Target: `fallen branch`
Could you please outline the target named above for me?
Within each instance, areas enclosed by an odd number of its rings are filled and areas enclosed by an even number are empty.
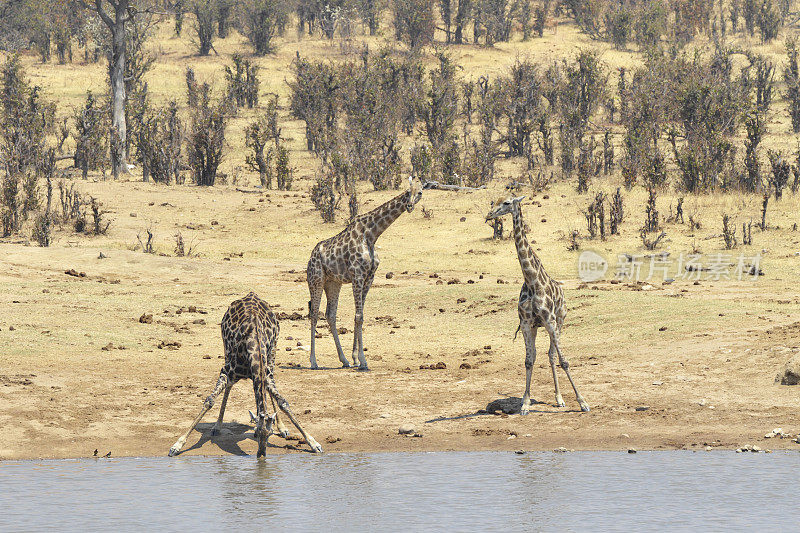
[[[237,187],[236,190],[236,191],[244,193],[255,194],[260,194],[264,191],[260,190],[250,190]]]
[[[434,189],[441,190],[460,191],[464,190],[471,191],[486,189],[486,185],[482,185],[478,187],[470,187],[454,185],[442,184],[436,181],[431,181],[424,183],[423,190]]]

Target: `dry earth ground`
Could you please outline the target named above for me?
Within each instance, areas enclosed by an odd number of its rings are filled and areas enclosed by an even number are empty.
[[[533,381],[536,410],[526,417],[480,414],[492,400],[521,396],[524,380],[522,341],[513,340],[520,275],[512,240],[491,241],[483,217],[493,191],[460,194],[428,190],[421,203],[435,214],[427,220],[417,210],[400,218],[379,241],[382,264],[366,306],[365,342],[371,373],[339,369],[328,330],[321,326],[320,363],[332,368],[315,372],[308,368],[308,329],[304,264],[314,243],[340,227],[320,224],[303,193],[242,194],[231,188],[170,188],[142,183],[82,183],[91,194],[107,199],[113,222],[110,236],[90,239],[65,233],[52,249],[2,243],[3,316],[0,322],[0,425],[0,456],[7,458],[85,456],[97,449],[119,455],[163,454],[196,413],[217,377],[222,354],[218,324],[228,303],[253,288],[282,314],[276,381],[313,435],[330,451],[555,448],[599,449],[726,446],[755,442],[775,426],[796,432],[798,389],[772,383],[777,372],[799,343],[797,257],[789,251],[799,235],[785,228],[753,236],[758,247],[767,249],[761,264],[765,274],[757,281],[651,281],[651,287],[605,281],[582,286],[576,278],[576,252],[567,252],[562,233],[578,222],[568,185],[560,185],[524,206],[533,238],[550,273],[564,281],[569,310],[563,342],[579,385],[593,410],[581,415],[569,389],[564,392],[567,408],[555,408],[543,333]],[[233,426],[234,435],[207,440],[195,432],[186,453],[254,452],[254,442],[239,435],[245,427]],[[669,225],[667,249],[689,251],[697,240],[709,254],[721,239],[701,240],[714,230],[690,233],[685,226]],[[248,422],[253,388],[241,383],[234,388],[227,413],[229,421]],[[630,220],[620,238],[597,244],[603,254],[637,250]],[[179,230],[198,245],[200,258],[173,257],[171,236]],[[347,291],[342,292],[339,322],[346,347],[352,331],[352,304]],[[158,255],[132,250],[138,232],[153,225]],[[411,422],[423,438],[398,436],[398,425]],[[367,208],[389,197],[389,193],[369,193]],[[441,371],[418,368],[441,360],[448,366]],[[788,440],[772,440],[770,447],[798,447]],[[719,205],[725,197],[700,197],[699,202]],[[794,213],[798,202],[790,197],[782,205]],[[152,324],[138,321],[144,313],[153,313]],[[215,415],[211,412],[201,430],[208,430]],[[631,194],[630,205],[645,198]],[[86,277],[64,274],[70,268]]]

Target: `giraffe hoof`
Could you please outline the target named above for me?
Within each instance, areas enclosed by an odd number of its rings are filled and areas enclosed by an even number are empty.
[[[556,406],[559,407],[565,407],[565,403],[560,395],[556,398]]]
[[[344,362],[342,365],[342,368],[351,368],[351,366],[348,362]]]
[[[176,455],[180,452],[180,448],[174,446],[172,447],[171,447],[168,453],[168,457],[172,457]]]
[[[210,433],[210,437],[211,435],[212,437],[220,435],[220,430],[216,425],[211,429]]]
[[[582,403],[580,406],[581,411],[584,412],[590,412],[590,408],[587,403]]]
[[[358,371],[366,372],[370,370],[367,365],[363,365],[358,367]]]
[[[525,407],[522,407],[520,410],[520,415],[528,415],[529,413],[529,408]]]

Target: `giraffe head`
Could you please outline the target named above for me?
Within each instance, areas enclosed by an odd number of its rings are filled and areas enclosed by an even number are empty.
[[[422,196],[422,184],[414,181],[412,177],[409,177],[409,189],[407,193],[406,202],[405,208],[408,213],[412,212],[415,206],[420,200]]]
[[[277,417],[277,412],[266,416],[261,415],[257,418],[251,414],[251,419],[256,419],[256,427],[254,436],[258,442],[258,446],[257,457],[263,457],[266,453],[266,446],[268,437],[274,433],[273,426]]]
[[[516,197],[510,193],[500,197],[491,204],[491,208],[489,212],[486,216],[487,221],[500,217],[511,212],[514,206],[519,204],[526,196]]]

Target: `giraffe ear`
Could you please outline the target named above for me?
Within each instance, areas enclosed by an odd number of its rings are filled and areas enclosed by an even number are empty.
[[[525,199],[526,197],[527,196],[523,196],[519,197],[514,197],[512,201],[515,203],[518,203]]]
[[[409,185],[410,189],[413,189],[413,177],[411,176],[408,177]]]

